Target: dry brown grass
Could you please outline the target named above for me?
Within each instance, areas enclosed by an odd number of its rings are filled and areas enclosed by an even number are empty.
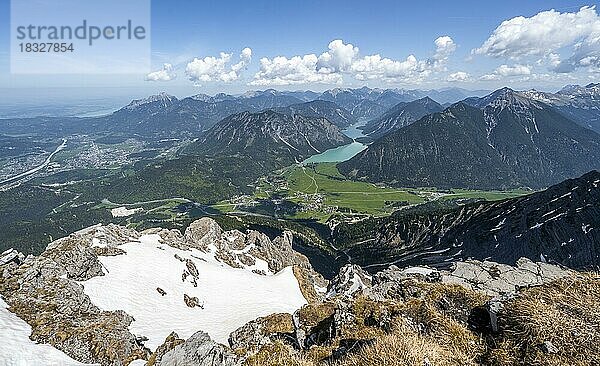
[[[465,359],[463,355],[454,353],[453,351],[440,344],[433,338],[421,335],[409,326],[402,324],[391,333],[377,339],[375,343],[369,346],[365,347],[358,353],[352,354],[334,365],[337,366],[422,366],[428,364],[438,366],[445,366],[472,365],[473,363]]]
[[[507,303],[500,317],[501,333],[484,339],[467,329],[463,318],[469,309],[483,304],[488,298],[460,287],[437,284],[418,287],[419,295],[404,302],[378,302],[359,297],[354,304],[353,311],[357,321],[355,329],[345,329],[343,336],[364,334],[363,339],[376,339],[373,343],[347,355],[336,362],[319,361],[328,357],[339,341],[335,340],[331,345],[315,346],[304,352],[294,351],[288,346],[281,343],[272,344],[264,347],[247,361],[247,366],[413,366],[459,366],[471,365],[514,366],[518,365],[551,366],[567,365],[571,366],[600,365],[600,274],[582,274],[562,279],[543,286],[528,289],[521,292],[519,296]],[[393,318],[390,331],[386,333],[380,330],[371,333],[368,328],[361,326],[366,318],[380,319],[391,314]],[[322,318],[332,312],[332,304],[307,307],[304,316]],[[558,353],[547,353],[539,346],[548,340],[558,349]]]
[[[546,285],[526,290],[518,297],[507,304],[500,319],[502,334],[497,346],[490,351],[489,363],[495,365],[514,365],[518,364],[537,365],[600,365],[600,274],[582,274],[561,279]],[[558,353],[549,353],[544,351],[541,345],[549,340],[557,349]]]
[[[293,348],[278,341],[264,346],[256,353],[247,358],[244,364],[246,366],[315,366],[315,364],[304,358],[304,356],[294,353]]]
[[[301,323],[311,327],[315,326],[325,319],[331,316],[335,313],[336,305],[330,302],[323,302],[325,303],[312,304],[308,304],[304,306],[300,309],[298,313]]]
[[[294,326],[293,322],[292,315],[287,313],[276,313],[265,317],[261,318],[263,326],[262,332],[266,335],[274,333],[294,333]]]
[[[293,265],[293,273],[297,280],[302,294],[308,303],[316,303],[319,301],[319,297],[313,285],[308,276],[307,270],[297,265]]]

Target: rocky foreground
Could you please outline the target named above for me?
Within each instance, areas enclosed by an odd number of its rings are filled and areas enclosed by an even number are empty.
[[[255,231],[224,231],[211,219],[205,218],[192,223],[183,235],[177,230],[153,229],[141,232],[113,225],[92,227],[51,243],[39,257],[24,256],[12,249],[0,255],[0,295],[10,311],[31,326],[30,339],[38,343],[48,344],[61,351],[76,363],[108,365],[408,365],[600,365],[600,275],[575,272],[559,266],[522,259],[514,266],[478,261],[456,262],[448,272],[425,267],[400,268],[392,266],[372,276],[356,265],[348,264],[329,282],[313,270],[307,258],[292,249],[292,234],[287,232],[274,239]],[[259,294],[277,284],[285,286],[285,299],[290,301],[284,311],[270,310],[262,305],[283,300],[244,297],[243,291],[226,292],[235,285],[230,279],[245,281]],[[221,274],[227,308],[216,308],[215,292],[209,292],[208,272]],[[128,286],[117,274],[121,258],[134,269],[127,273],[135,286],[124,293],[135,293],[135,299],[119,298],[119,289]],[[213,340],[220,334],[213,324],[238,325],[220,343]],[[144,259],[148,269],[133,265],[140,250],[154,255]],[[247,322],[232,323],[236,313],[256,314]],[[109,302],[93,291],[95,283],[101,283]],[[166,300],[168,310],[178,316],[171,318],[159,308]],[[161,284],[139,283],[140,279],[161,279]],[[285,281],[286,271],[290,272],[291,283]],[[146,318],[152,312],[159,314],[157,318]],[[160,270],[169,274],[147,275]],[[236,309],[234,316],[227,312],[229,307]],[[15,353],[13,362],[23,360]],[[156,260],[168,265],[156,267]]]

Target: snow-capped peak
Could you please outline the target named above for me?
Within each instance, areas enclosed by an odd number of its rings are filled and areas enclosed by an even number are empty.
[[[191,98],[191,99],[204,102],[211,102],[213,99],[214,98],[209,95],[201,93],[189,97]]]
[[[533,100],[529,98],[527,94],[522,92],[518,92],[508,87],[504,87],[495,91],[487,96],[481,99],[481,107],[490,106],[490,107],[503,109],[509,107],[516,107],[518,108],[535,106]]]

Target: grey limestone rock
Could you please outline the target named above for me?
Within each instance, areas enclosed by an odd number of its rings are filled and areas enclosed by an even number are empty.
[[[226,347],[211,340],[207,333],[200,331],[194,334],[183,343],[177,346],[170,351],[163,355],[160,361],[155,364],[158,366],[234,366],[241,365],[243,360],[234,354]]]

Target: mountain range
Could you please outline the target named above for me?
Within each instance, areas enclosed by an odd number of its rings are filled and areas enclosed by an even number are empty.
[[[337,166],[345,176],[372,182],[384,182],[395,186],[490,189],[529,188],[537,190],[600,167],[600,135],[571,121],[553,107],[531,99],[527,95],[504,88],[481,98],[469,98],[453,105],[441,112],[428,115],[408,126],[385,135],[353,158]]]
[[[350,112],[334,103],[323,100],[313,100],[313,101],[281,107],[271,108],[273,110],[282,114],[295,115],[301,115],[307,117],[323,117],[333,124],[341,128],[346,128],[358,122],[357,120]]]
[[[334,230],[334,236],[340,242],[335,245],[344,248],[345,253],[354,261],[374,272],[393,264],[400,266],[417,265],[445,266],[451,262],[470,258],[513,264],[522,256],[532,260],[552,262],[579,269],[596,269],[600,267],[600,172],[593,171],[578,178],[567,180],[542,191],[525,196],[496,202],[478,202],[455,207],[445,206],[417,207],[398,211],[389,218],[375,219],[355,224],[339,224]],[[362,233],[358,236],[351,233]]]
[[[245,155],[265,164],[277,161],[274,165],[278,168],[298,162],[328,149],[348,144],[353,140],[343,134],[338,127],[322,117],[308,117],[298,114],[284,114],[268,110],[263,112],[256,113],[244,112],[232,115],[222,120],[213,127],[200,139],[184,149],[183,154],[230,156]]]
[[[585,127],[600,133],[600,84],[596,83],[591,83],[585,86],[573,85],[569,85],[554,93],[549,93],[532,90],[523,92],[526,95],[531,98],[550,105],[554,107],[568,118]]]
[[[442,111],[444,107],[427,96],[410,102],[400,102],[391,108],[381,116],[368,122],[363,128],[363,132],[371,138],[376,139],[388,133],[409,125],[423,117],[429,114]]]
[[[457,101],[468,96],[479,95],[483,91],[469,91],[457,88],[424,91],[399,89],[373,89],[365,87],[358,89],[333,89],[320,93],[309,91],[279,91],[272,89],[261,91],[250,91],[240,95],[232,95],[221,93],[211,96],[204,94],[198,94],[182,99],[163,93],[135,100],[111,114],[98,117],[38,117],[22,119],[4,119],[0,126],[0,133],[9,134],[39,134],[43,136],[63,136],[75,133],[100,133],[132,137],[181,138],[199,137],[216,123],[229,115],[246,111],[257,112],[268,109],[277,109],[285,113],[285,108],[295,105],[291,113],[309,113],[309,117],[317,116],[334,119],[333,123],[343,126],[353,123],[357,120],[370,120],[382,114],[389,108],[402,101],[410,101],[430,95],[440,102],[449,101]],[[316,101],[333,102],[338,106],[327,103],[317,103]],[[313,104],[301,106],[308,101]]]

